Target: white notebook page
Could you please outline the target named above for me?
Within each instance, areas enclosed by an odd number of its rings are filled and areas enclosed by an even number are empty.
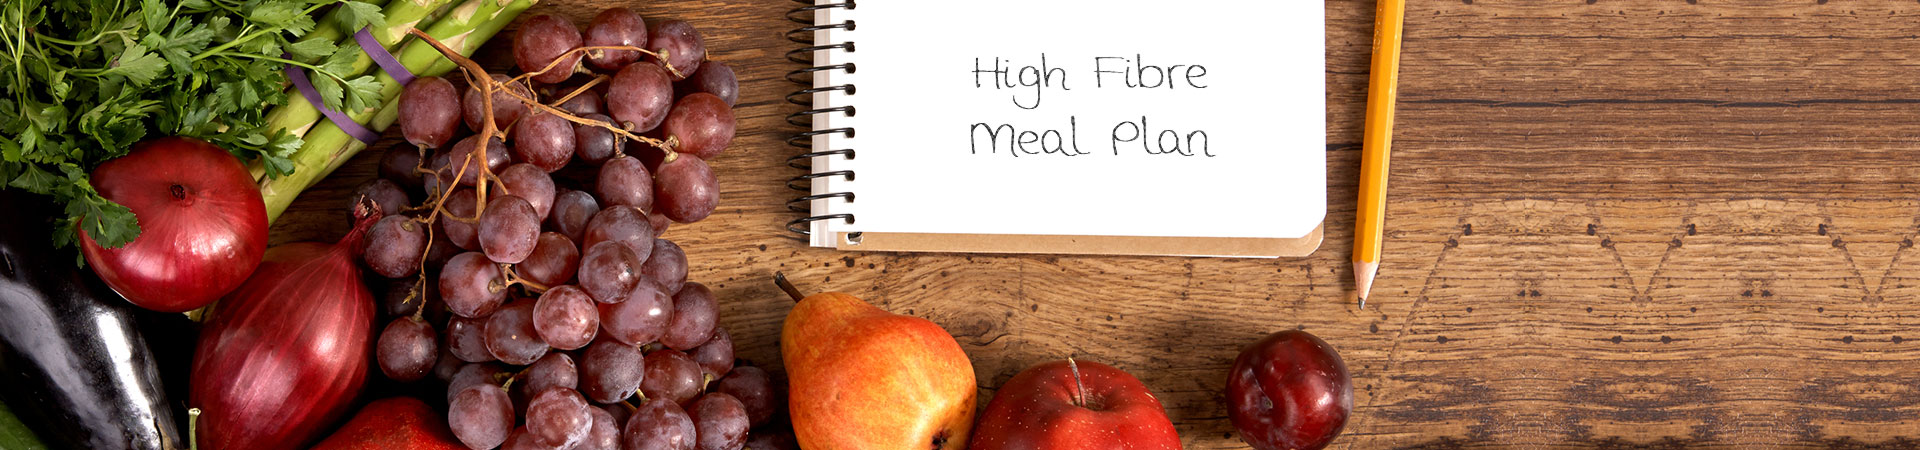
[[[816,85],[855,84],[856,94],[818,98],[857,108],[855,116],[828,115],[816,119],[816,127],[854,127],[855,137],[816,140],[816,149],[854,148],[856,160],[817,161],[815,167],[855,171],[854,179],[827,178],[815,183],[815,192],[854,192],[854,203],[815,203],[815,213],[852,213],[857,222],[827,221],[815,227],[815,245],[831,245],[830,233],[851,231],[930,233],[1265,238],[1306,236],[1322,222],[1326,209],[1323,4],[1317,1],[974,0],[958,2],[865,0],[855,10],[831,10],[819,23],[855,22],[855,30],[819,35],[820,43],[851,41],[856,51],[819,56],[815,61],[854,62],[858,72],[818,78]]]

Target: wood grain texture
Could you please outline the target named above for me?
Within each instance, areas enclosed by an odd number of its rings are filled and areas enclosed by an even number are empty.
[[[778,369],[778,326],[789,306],[769,278],[782,270],[806,288],[845,291],[894,311],[928,317],[950,330],[974,359],[983,399],[1023,367],[1069,355],[1108,363],[1138,375],[1164,401],[1190,449],[1239,449],[1221,403],[1226,367],[1241,346],[1277,329],[1303,328],[1338,346],[1356,378],[1356,415],[1334,448],[1851,448],[1920,446],[1920,331],[1920,255],[1912,248],[1920,227],[1920,82],[1920,5],[1912,2],[1799,0],[1435,0],[1409,4],[1385,255],[1369,309],[1352,309],[1348,262],[1373,2],[1327,0],[1328,233],[1324,246],[1311,258],[1281,260],[844,253],[810,248],[784,233],[787,167],[788,82],[783,0],[621,2],[651,19],[682,18],[700,26],[715,57],[733,64],[741,76],[740,135],[715,165],[724,190],[721,208],[710,220],[668,232],[690,252],[694,279],[714,286],[742,357]],[[401,141],[390,137],[302,197],[275,228],[274,242],[336,238],[344,228],[343,197],[372,175],[378,153]],[[608,1],[548,0],[528,14],[557,13],[584,20]],[[508,48],[498,39],[481,58],[503,68]]]

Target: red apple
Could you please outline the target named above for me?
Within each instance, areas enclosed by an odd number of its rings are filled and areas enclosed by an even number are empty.
[[[1018,374],[1002,386],[983,412],[975,429],[969,450],[1012,450],[1016,449],[1089,450],[1125,449],[1144,450],[1181,448],[1180,438],[1160,403],[1139,380],[1122,370],[1094,362],[1078,362],[1070,359],[1037,365]]]
[[[1342,360],[1329,344],[1304,331],[1288,330],[1269,335],[1243,350],[1232,366],[1227,387],[1227,400],[1230,419],[1242,438],[1258,450],[1315,450],[1323,448],[1339,434],[1351,413],[1353,397],[1350,375]]]
[[[180,136],[141,141],[126,155],[103,163],[91,173],[91,182],[102,197],[129,208],[138,222],[141,234],[120,248],[103,248],[83,226],[81,249],[90,267],[113,289],[137,306],[160,312],[181,312],[200,308],[239,287],[261,262],[267,247],[268,224],[262,194],[245,167],[229,153],[205,141]]]

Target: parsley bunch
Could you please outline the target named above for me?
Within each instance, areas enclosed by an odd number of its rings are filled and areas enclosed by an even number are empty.
[[[300,137],[283,128],[265,126],[267,111],[292,99],[283,70],[288,64],[312,70],[309,77],[330,109],[360,109],[381,103],[378,84],[371,75],[348,79],[356,53],[339,50],[335,39],[347,33],[325,33],[329,38],[301,39],[320,26],[338,26],[349,32],[383,20],[378,5],[348,0],[11,0],[0,3],[0,181],[4,187],[52,196],[65,205],[67,217],[55,239],[61,247],[75,242],[79,226],[101,245],[116,248],[138,237],[139,227],[130,209],[102,198],[88,181],[88,172],[102,162],[124,155],[134,143],[151,137],[188,136],[209,141],[245,160],[258,160],[271,176],[286,175],[294,165],[287,158],[303,145]],[[335,3],[325,25],[317,25],[313,14]]]

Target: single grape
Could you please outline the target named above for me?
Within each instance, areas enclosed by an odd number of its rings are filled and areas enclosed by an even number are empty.
[[[523,21],[521,30],[513,41],[513,52],[518,68],[523,72],[540,74],[532,77],[535,82],[550,84],[563,82],[579,69],[580,55],[567,53],[581,46],[582,38],[578,28],[566,18],[554,15],[539,15]]]
[[[508,92],[516,93],[525,98],[537,100],[531,90],[522,83],[509,83],[510,77],[498,73],[490,75],[493,81],[505,85],[506,89],[495,87],[492,97],[494,120],[497,128],[504,129],[508,127],[529,109],[525,103]],[[480,89],[476,86],[469,86],[462,99],[463,118],[469,129],[477,132],[483,129],[483,120],[486,111]]]
[[[418,189],[422,188],[422,176],[418,171],[422,162],[421,149],[408,146],[396,145],[388,150],[383,156],[380,165],[379,173],[382,178],[390,180],[407,188]]]
[[[479,252],[467,252],[454,256],[442,269],[439,279],[439,288],[443,301],[452,312],[462,317],[473,318],[487,316],[496,310],[506,298],[507,286],[498,267]]]
[[[399,107],[398,122],[407,141],[418,147],[430,149],[440,147],[457,133],[463,114],[458,90],[448,81],[438,76],[417,77],[405,86],[399,97]]]
[[[752,431],[745,446],[746,450],[801,450],[794,434],[789,429],[775,432]]]
[[[447,151],[439,151],[432,154],[425,160],[422,167],[431,172],[430,174],[421,174],[423,192],[427,193],[426,199],[434,199],[441,195],[446,194],[447,187],[454,184],[453,172],[450,168],[450,158]]]
[[[604,101],[600,93],[592,89],[588,89],[577,94],[563,102],[557,107],[576,116],[584,116],[596,114],[605,114]],[[569,89],[557,94],[563,96],[572,93],[574,89]]]
[[[485,164],[484,170],[497,175],[511,163],[511,157],[507,148],[498,138],[487,138],[487,151],[478,152],[479,135],[466,138],[455,144],[448,154],[449,173],[458,175],[459,184],[463,186],[474,186],[483,174],[481,163]],[[464,169],[460,168],[463,163],[467,165]],[[470,157],[473,162],[468,163]]]
[[[591,165],[602,165],[615,155],[623,154],[625,146],[625,138],[616,134],[612,131],[597,125],[574,123],[576,150],[575,155],[581,161]],[[582,114],[583,119],[599,121],[614,124],[618,123],[612,118],[602,113]]]
[[[682,290],[673,295],[675,312],[667,333],[660,341],[663,345],[678,350],[688,350],[705,343],[713,336],[717,317],[717,304],[710,289],[701,283],[688,282]]]
[[[602,303],[617,303],[625,300],[627,295],[641,280],[641,263],[630,248],[617,242],[602,242],[595,245],[591,245],[583,256],[577,276],[581,287],[589,293],[595,301]]]
[[[715,391],[733,396],[740,401],[745,409],[751,427],[757,428],[768,422],[784,404],[775,392],[771,376],[765,370],[752,366],[743,366],[734,368],[718,381]]]
[[[723,152],[734,137],[736,125],[733,112],[723,99],[708,93],[694,93],[679,100],[671,110],[661,129],[665,135],[677,139],[681,145],[676,149],[684,155],[691,155],[709,161]]]
[[[573,279],[578,267],[580,254],[573,242],[564,235],[556,232],[544,232],[540,234],[534,249],[525,260],[515,266],[520,276],[532,282],[547,286],[556,286],[569,282]]]
[[[526,426],[520,426],[511,432],[506,440],[498,450],[566,450],[561,447],[550,446],[541,442],[528,431]]]
[[[639,389],[644,396],[650,400],[665,400],[684,405],[693,400],[702,392],[707,380],[706,375],[697,363],[684,353],[674,349],[659,349],[646,354],[644,364],[646,371]]]
[[[638,389],[645,373],[644,358],[638,347],[627,345],[611,339],[602,338],[589,345],[582,354],[579,365],[580,391],[595,403],[608,404],[621,401],[633,395]]]
[[[695,424],[698,437],[696,450],[738,450],[744,446],[749,425],[749,420],[742,404],[739,400],[725,393],[711,393],[702,396],[687,409]]]
[[[559,194],[555,198],[553,208],[548,220],[550,228],[565,235],[575,243],[583,243],[588,223],[601,209],[600,203],[588,193],[583,191],[568,191]]]
[[[452,350],[443,345],[438,346],[440,350],[433,369],[433,373],[436,379],[442,382],[450,382],[459,369],[467,364],[452,353]]]
[[[622,426],[634,412],[625,404],[617,403],[615,404],[599,405],[600,409],[608,413],[614,420],[615,427]]]
[[[559,447],[567,447],[572,446],[586,439],[591,430],[592,423],[591,408],[579,394],[570,388],[549,388],[534,395],[529,404],[525,414],[527,429],[532,436],[544,444]]]
[[[490,192],[490,197],[509,195],[517,196],[527,201],[534,209],[538,219],[545,220],[551,212],[557,189],[550,174],[541,167],[525,163],[510,165],[498,174],[500,182],[489,186],[496,188]]]
[[[690,357],[694,359],[708,375],[716,379],[727,374],[733,368],[735,356],[735,349],[730,335],[724,327],[716,327],[710,339],[705,343],[688,352]]]
[[[435,342],[436,338],[433,327],[424,321],[408,317],[402,317],[390,322],[382,331],[377,341],[376,350],[376,359],[381,372],[390,379],[403,382],[415,381],[425,377],[433,368],[439,355]]]
[[[410,199],[406,192],[395,182],[384,179],[377,178],[357,187],[354,194],[350,195],[350,201],[347,209],[350,213],[357,207],[363,198],[372,200],[384,216],[395,216],[401,214],[404,209],[410,206]]]
[[[497,360],[486,350],[484,329],[486,318],[467,318],[456,316],[449,319],[446,328],[446,344],[450,351],[458,358],[464,361],[474,363],[490,362]]]
[[[536,302],[533,313],[533,324],[540,338],[553,347],[564,350],[578,349],[591,343],[601,325],[600,313],[593,300],[587,293],[572,285],[556,286],[542,294]]]
[[[700,69],[687,79],[675,85],[676,92],[685,95],[697,92],[703,92],[715,95],[725,101],[726,105],[731,106],[737,104],[738,94],[738,84],[735,73],[731,67],[723,62],[709,60],[700,64]]]
[[[368,231],[365,240],[366,249],[362,254],[362,259],[373,272],[387,278],[399,278],[413,276],[420,268],[427,241],[425,230],[426,225],[416,221],[412,217],[401,215],[391,215],[382,218]]]
[[[643,48],[647,45],[648,34],[644,19],[627,8],[617,7],[604,10],[594,17],[586,31],[585,46],[592,47],[605,47],[622,46]],[[632,50],[601,50],[588,52],[588,63],[599,70],[616,71],[631,63],[640,59],[642,53]]]
[[[684,223],[696,222],[709,216],[717,207],[719,200],[719,191],[716,177],[705,161],[695,157],[681,157],[671,161],[663,162],[655,178],[656,210],[675,222]]]
[[[539,336],[533,322],[534,300],[520,299],[509,303],[488,316],[484,329],[485,345],[491,355],[503,362],[515,365],[529,365],[548,353],[549,347]]]
[[[577,367],[571,356],[563,352],[550,352],[525,369],[521,377],[521,382],[530,392],[543,392],[549,389],[557,388],[574,389],[578,388],[578,376]]]
[[[685,410],[674,402],[656,401],[649,401],[639,407],[626,422],[622,435],[625,450],[691,450],[695,449],[697,432],[695,424]]]
[[[638,346],[654,342],[666,333],[670,320],[674,313],[672,298],[649,284],[642,283],[635,286],[623,302],[599,305],[600,325],[607,335],[626,344]]]
[[[451,241],[444,228],[430,234],[430,245],[427,251],[426,260],[430,267],[441,267],[452,258],[463,250]],[[435,299],[439,298],[436,289],[433,296],[427,298]],[[446,218],[442,218],[435,222],[447,222]]]
[[[666,58],[663,62],[657,58],[649,57],[654,63],[669,65],[682,76],[673,77],[677,80],[697,72],[702,62],[707,59],[707,52],[702,38],[694,27],[687,22],[679,20],[669,20],[658,24],[649,30],[648,47],[657,54],[665,54]]]
[[[446,395],[447,401],[451,402],[459,393],[470,387],[485,384],[497,384],[505,376],[509,374],[506,368],[496,363],[489,362],[465,364],[457,370],[448,382],[448,389]]]
[[[513,157],[519,161],[536,165],[548,172],[558,171],[566,165],[572,157],[575,150],[575,135],[574,124],[561,116],[534,109],[514,125],[513,137],[515,146],[513,150]]]
[[[415,277],[405,279],[391,280],[387,285],[382,297],[382,311],[386,317],[412,316],[421,306],[431,299],[438,299],[437,282],[417,283]]]
[[[617,157],[606,162],[598,172],[596,185],[599,199],[609,206],[615,205],[632,206],[643,211],[652,209],[654,203],[653,186],[653,178],[640,160],[626,157]]]
[[[638,208],[628,206],[610,206],[597,214],[588,222],[583,244],[590,247],[596,244],[607,241],[618,242],[632,250],[641,263],[651,257],[654,238],[652,225],[646,221],[647,215]]]
[[[663,214],[656,212],[649,212],[648,219],[654,231],[655,236],[662,236],[673,222]]]
[[[515,422],[514,410],[506,391],[496,384],[484,383],[467,387],[450,400],[447,413],[448,423],[454,435],[464,444],[473,449],[489,449],[497,447],[504,443]]]
[[[688,268],[687,256],[682,248],[670,240],[656,238],[653,245],[651,255],[643,265],[642,269],[648,281],[663,292],[679,292],[684,286],[687,278]]]
[[[540,230],[540,220],[534,207],[524,199],[517,196],[508,195],[493,198],[478,222],[478,237],[485,254],[494,262],[510,264],[523,262],[536,246]]]
[[[447,197],[443,204],[444,210],[439,217],[435,219],[435,224],[441,228],[441,234],[445,235],[454,245],[466,250],[480,250],[477,235],[477,230],[474,223],[464,222],[455,218],[473,219],[477,208],[477,201],[475,193],[472,189],[462,188],[455,191]]]
[[[621,422],[605,408],[590,408],[589,412],[592,416],[592,425],[588,438],[569,450],[621,450],[620,434]],[[620,407],[623,412],[624,407]]]
[[[636,133],[651,131],[664,121],[672,105],[674,96],[670,75],[658,65],[648,64],[629,64],[615,75],[610,84],[606,97],[608,109],[621,127]]]

